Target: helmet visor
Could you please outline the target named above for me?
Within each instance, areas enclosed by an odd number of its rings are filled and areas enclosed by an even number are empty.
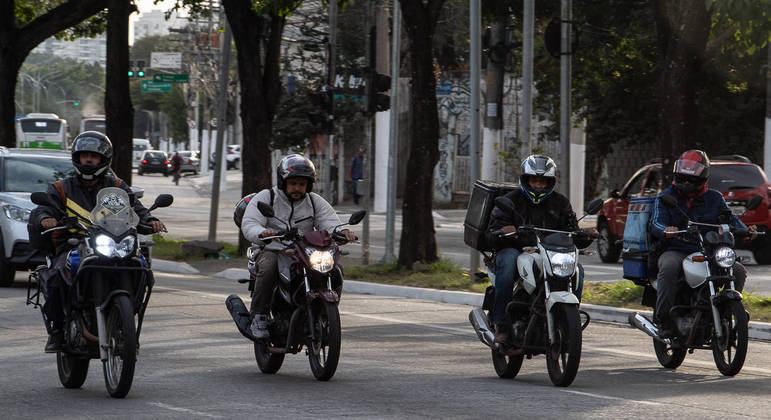
[[[111,157],[111,148],[109,144],[101,138],[93,137],[79,137],[75,143],[72,150],[73,154],[86,151],[100,154],[105,157]]]
[[[688,175],[697,177],[701,177],[706,172],[707,166],[702,162],[685,158],[677,160],[673,173],[677,174]]]

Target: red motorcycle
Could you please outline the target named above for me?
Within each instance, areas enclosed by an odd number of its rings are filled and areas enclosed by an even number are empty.
[[[306,345],[311,369],[316,379],[324,381],[329,380],[335,373],[339,359],[341,343],[341,330],[338,306],[343,280],[342,271],[338,264],[341,254],[339,246],[348,242],[338,230],[342,226],[359,224],[367,212],[362,210],[351,215],[348,222],[336,226],[331,234],[327,231],[313,231],[301,234],[284,220],[277,219],[285,225],[286,229],[262,240],[268,242],[276,238],[286,246],[278,252],[278,280],[273,292],[268,323],[268,328],[270,335],[268,339],[257,339],[251,334],[250,327],[254,314],[249,312],[240,297],[234,294],[226,298],[226,305],[242,335],[254,342],[255,359],[262,373],[274,374],[279,370],[287,353],[297,354]],[[256,260],[264,245],[250,247],[247,253],[250,278],[238,281],[249,284],[249,291],[253,292],[257,274]],[[260,201],[257,207],[266,218],[275,218],[273,207]]]

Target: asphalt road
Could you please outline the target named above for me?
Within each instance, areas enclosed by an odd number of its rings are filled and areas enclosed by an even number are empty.
[[[126,400],[113,400],[106,395],[99,361],[93,361],[84,388],[70,391],[59,385],[54,355],[43,353],[45,334],[38,311],[24,305],[26,290],[20,286],[0,289],[0,390],[0,410],[4,419],[31,418],[263,418],[523,418],[767,418],[771,405],[771,343],[752,341],[744,370],[732,379],[718,374],[709,351],[697,351],[676,371],[660,368],[653,354],[651,340],[641,332],[622,325],[594,323],[585,331],[581,366],[574,384],[567,388],[556,388],[549,382],[543,355],[526,361],[515,380],[501,380],[495,375],[487,348],[478,341],[466,317],[471,307],[416,300],[345,294],[342,301],[343,349],[337,373],[328,384],[314,381],[304,354],[289,355],[277,375],[260,374],[253,359],[252,346],[238,334],[224,306],[224,298],[232,292],[246,293],[244,286],[230,281],[199,276],[160,274],[147,313],[133,387]]]
[[[172,193],[175,197],[175,202],[171,207],[154,211],[154,214],[163,219],[169,227],[168,237],[187,239],[207,239],[209,231],[209,219],[211,203],[208,178],[201,176],[186,176],[181,179],[179,186],[174,186],[170,178],[157,174],[134,176],[133,183],[146,189],[146,198],[142,201],[149,206],[157,193]],[[465,210],[438,210],[434,212],[436,237],[441,255],[451,260],[460,267],[468,269],[470,262],[470,248],[463,243],[463,221],[465,217]],[[231,170],[227,174],[226,189],[220,195],[221,199],[218,209],[216,240],[237,243],[238,233],[232,218],[233,205],[241,198],[241,171]],[[623,272],[621,261],[614,264],[601,263],[595,251],[595,255],[579,257],[584,267],[587,281],[616,282],[622,278]],[[749,259],[747,266],[749,274],[746,290],[766,296],[771,296],[771,266],[760,266],[755,263],[749,251],[739,250],[738,254]],[[370,215],[370,262],[380,262],[385,252],[385,214],[375,213]],[[342,219],[347,219],[348,215],[359,208],[348,202],[336,207]],[[401,216],[397,214],[395,223],[397,256],[401,227]],[[353,256],[362,256],[361,244],[351,244],[346,247]],[[361,236],[362,224],[353,228]],[[596,246],[592,245],[589,249],[596,251]]]

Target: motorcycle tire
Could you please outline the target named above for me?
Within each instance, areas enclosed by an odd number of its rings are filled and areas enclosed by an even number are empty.
[[[654,349],[658,360],[662,367],[670,369],[675,369],[682,364],[687,353],[687,350],[683,348],[674,348],[670,345],[661,342],[653,338]]]
[[[58,352],[56,357],[57,361],[57,368],[60,382],[65,388],[72,389],[80,388],[84,383],[87,377],[90,359],[73,356],[62,352]]]
[[[282,365],[285,357],[285,353],[271,353],[268,348],[269,342],[262,340],[254,342],[254,353],[257,364],[261,372],[267,374],[274,374],[278,372]]]
[[[136,338],[133,306],[128,296],[124,295],[118,295],[113,298],[107,308],[105,327],[108,359],[102,363],[106,387],[111,397],[116,398],[122,398],[127,395],[132,385],[136,360],[137,343]]]
[[[720,308],[721,322],[724,335],[720,338],[713,336],[712,343],[713,356],[718,369],[724,376],[733,376],[737,374],[743,366],[746,357],[748,342],[748,318],[747,313],[740,301],[729,301]]]
[[[509,379],[516,377],[523,363],[524,355],[522,354],[515,356],[509,356],[494,349],[492,351],[492,358],[494,367],[497,374],[500,378]]]
[[[556,386],[566,387],[572,383],[577,373],[580,362],[582,343],[581,323],[577,305],[557,304],[552,307],[555,336],[555,342],[549,344],[546,354],[547,368],[552,383]]]
[[[599,237],[597,240],[597,247],[599,256],[602,262],[607,263],[616,263],[621,255],[622,247],[616,244],[617,236],[610,232],[610,228],[607,222],[601,222],[598,227]]]
[[[341,343],[341,329],[339,313],[336,303],[322,302],[313,307],[313,316],[315,335],[316,339],[313,341],[308,340],[307,347],[310,366],[314,376],[317,380],[326,381],[330,379],[335,373],[339,359]]]

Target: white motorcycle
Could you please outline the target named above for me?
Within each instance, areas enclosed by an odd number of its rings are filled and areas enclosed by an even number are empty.
[[[506,306],[506,314],[512,322],[508,343],[495,343],[492,319],[495,291],[493,286],[488,287],[482,307],[472,310],[468,317],[480,340],[492,349],[492,359],[497,374],[503,378],[514,378],[519,371],[525,356],[529,359],[534,355],[546,354],[548,375],[555,386],[568,386],[574,381],[580,362],[582,339],[582,331],[589,323],[589,316],[583,324],[578,309],[579,301],[575,294],[578,278],[578,250],[573,241],[576,236],[593,237],[581,230],[572,232],[526,226],[517,227],[517,233],[533,232],[536,239],[536,246],[524,248],[517,260],[517,265],[519,276],[514,285],[512,301]],[[513,202],[507,198],[498,196],[495,201],[496,206],[509,212],[516,213]],[[488,275],[493,283],[495,254],[483,253]],[[586,215],[595,214],[602,206],[602,199],[597,199],[588,204]]]
[[[691,353],[696,349],[711,349],[717,368],[723,375],[734,376],[741,370],[747,353],[749,317],[742,304],[742,294],[734,289],[733,265],[737,259],[734,249],[734,237],[748,237],[752,232],[733,230],[726,224],[712,224],[692,222],[683,211],[688,223],[688,228],[674,232],[697,244],[700,249],[683,259],[679,288],[674,305],[669,314],[674,326],[675,338],[664,338],[659,336],[659,330],[644,314],[636,313],[629,315],[629,323],[652,337],[656,356],[662,366],[673,369],[681,365],[687,352]],[[645,286],[648,299],[644,298],[642,303],[655,308],[656,278],[636,280],[639,285]],[[677,200],[669,194],[659,197],[662,204],[669,208],[677,208]],[[757,195],[746,204],[747,209],[752,210],[759,206],[763,198]],[[697,226],[706,226],[716,229],[702,234]],[[730,213],[721,216],[721,223],[727,223]]]

